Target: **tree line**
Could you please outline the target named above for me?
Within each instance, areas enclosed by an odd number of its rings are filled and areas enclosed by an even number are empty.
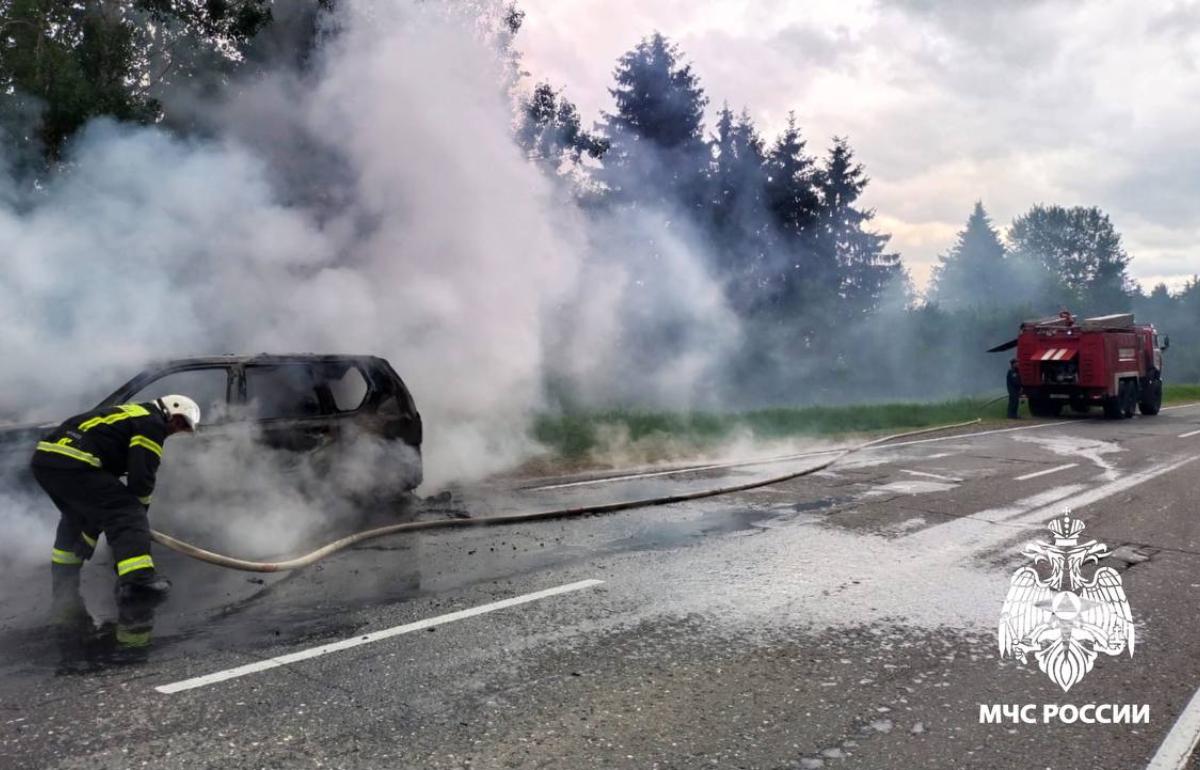
[[[721,105],[708,126],[710,99],[683,51],[656,31],[617,59],[610,93],[611,105],[590,128],[562,90],[540,81],[517,99],[514,140],[589,215],[619,221],[626,212],[659,212],[665,225],[693,233],[706,269],[718,281],[747,339],[727,368],[730,389],[750,401],[832,400],[888,396],[928,397],[997,386],[1004,365],[981,351],[1010,336],[1020,320],[1069,308],[1081,314],[1135,311],[1174,336],[1174,377],[1200,381],[1200,287],[1194,279],[1175,293],[1160,285],[1146,294],[1129,276],[1130,257],[1109,217],[1097,208],[1034,204],[1001,235],[977,202],[953,245],[939,260],[923,297],[914,291],[900,258],[861,200],[870,180],[846,137],[835,137],[814,153],[794,112],[775,136],[765,137],[747,110]],[[286,29],[272,0],[0,0],[0,124],[10,169],[36,180],[58,171],[72,135],[100,115],[186,133],[194,129],[165,108],[159,97],[170,86],[217,91],[247,69],[280,64],[303,67],[318,38],[318,14],[333,7],[335,0],[314,0],[289,7]],[[495,18],[501,44],[510,47],[524,17],[511,5]],[[652,234],[645,244],[638,280],[653,282],[659,277]]]
[[[982,352],[1011,335],[1021,320],[1051,315],[1067,307],[1081,316],[1133,311],[1174,335],[1173,377],[1200,380],[1200,285],[1195,278],[1173,294],[1161,283],[1146,295],[1129,274],[1131,258],[1109,216],[1096,207],[1036,204],[1013,221],[1003,237],[978,201],[954,243],[939,259],[924,295],[915,294],[898,255],[888,249],[889,236],[872,227],[874,212],[860,203],[869,179],[846,139],[835,137],[821,158],[811,156],[793,111],[778,136],[766,141],[746,110],[718,109],[711,133],[704,128],[708,96],[678,47],[656,32],[618,59],[610,92],[614,105],[590,131],[583,128],[576,107],[548,82],[539,83],[522,102],[517,135],[528,156],[556,177],[567,179],[581,197],[603,207],[669,206],[705,234],[711,265],[748,332],[739,388],[757,390],[762,400],[788,399],[804,392],[823,400],[900,393],[917,397],[995,387],[1004,362]],[[876,387],[864,386],[864,361],[870,361]]]

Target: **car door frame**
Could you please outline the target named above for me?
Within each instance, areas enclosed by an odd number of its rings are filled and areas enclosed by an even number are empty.
[[[367,386],[367,391],[362,401],[354,410],[346,412],[338,411],[331,398],[322,398],[318,393],[318,400],[322,413],[316,416],[263,418],[249,417],[258,427],[261,440],[270,447],[292,451],[312,451],[336,443],[344,434],[348,425],[356,419],[376,388],[367,371],[352,358],[273,357],[269,360],[238,363],[237,405],[249,415],[248,371],[253,368],[275,368],[283,366],[302,366],[315,381],[315,369],[325,365],[346,364],[358,370]]]

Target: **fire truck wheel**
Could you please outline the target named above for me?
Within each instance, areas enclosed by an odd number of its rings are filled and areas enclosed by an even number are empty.
[[[1122,415],[1121,402],[1119,397],[1111,396],[1104,399],[1103,404],[1104,416],[1108,419],[1119,419]]]
[[[1122,381],[1119,393],[1119,397],[1121,404],[1121,416],[1124,418],[1132,418],[1137,408],[1137,391],[1135,383],[1131,380]]]
[[[1141,414],[1148,416],[1156,415],[1161,410],[1162,394],[1163,385],[1161,380],[1152,380],[1148,385],[1138,405]]]

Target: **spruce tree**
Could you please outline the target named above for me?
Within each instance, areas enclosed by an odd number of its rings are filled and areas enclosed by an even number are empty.
[[[846,318],[861,318],[876,310],[886,286],[900,272],[899,254],[884,251],[890,237],[867,229],[875,211],[858,206],[859,198],[869,181],[862,166],[854,161],[853,152],[844,138],[836,138],[820,171],[818,187],[821,199],[816,236],[816,250],[819,264],[835,264],[837,273],[836,311]]]
[[[959,233],[956,242],[947,253],[940,256],[932,277],[927,298],[946,310],[958,310],[1014,304],[1014,279],[1004,246],[981,202],[977,202],[963,229]]]
[[[691,65],[683,62],[678,48],[657,31],[620,58],[614,73],[615,85],[610,91],[615,103],[615,111],[604,113],[600,128],[610,147],[596,178],[612,197],[621,201],[649,201],[678,204],[696,212],[703,204],[709,152],[704,138],[703,117],[708,100]]]

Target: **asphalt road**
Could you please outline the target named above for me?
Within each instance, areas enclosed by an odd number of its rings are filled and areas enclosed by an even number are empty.
[[[49,609],[47,577],[39,570],[0,597],[0,767],[7,768],[976,768],[1106,769],[1198,766],[1180,758],[1191,742],[1188,704],[1200,686],[1200,638],[1195,610],[1200,593],[1200,406],[1119,422],[1080,418],[915,441],[854,455],[814,476],[706,502],[519,526],[422,534],[380,540],[299,573],[261,578],[196,564],[160,550],[157,557],[179,589],[153,616],[117,616],[105,564],[86,568],[83,606]],[[1135,654],[1101,655],[1085,678],[1065,693],[1031,662],[999,659],[995,630],[1012,572],[1029,561],[1020,552],[1066,506],[1088,525],[1085,533],[1116,551],[1102,562],[1120,571],[1136,625]],[[761,478],[819,462],[812,457],[777,463],[547,489],[490,488],[465,491],[462,505],[476,514],[627,497]],[[1041,723],[1045,704],[1148,706],[1149,719],[1141,724]],[[980,704],[1035,705],[1036,723],[981,724]]]

